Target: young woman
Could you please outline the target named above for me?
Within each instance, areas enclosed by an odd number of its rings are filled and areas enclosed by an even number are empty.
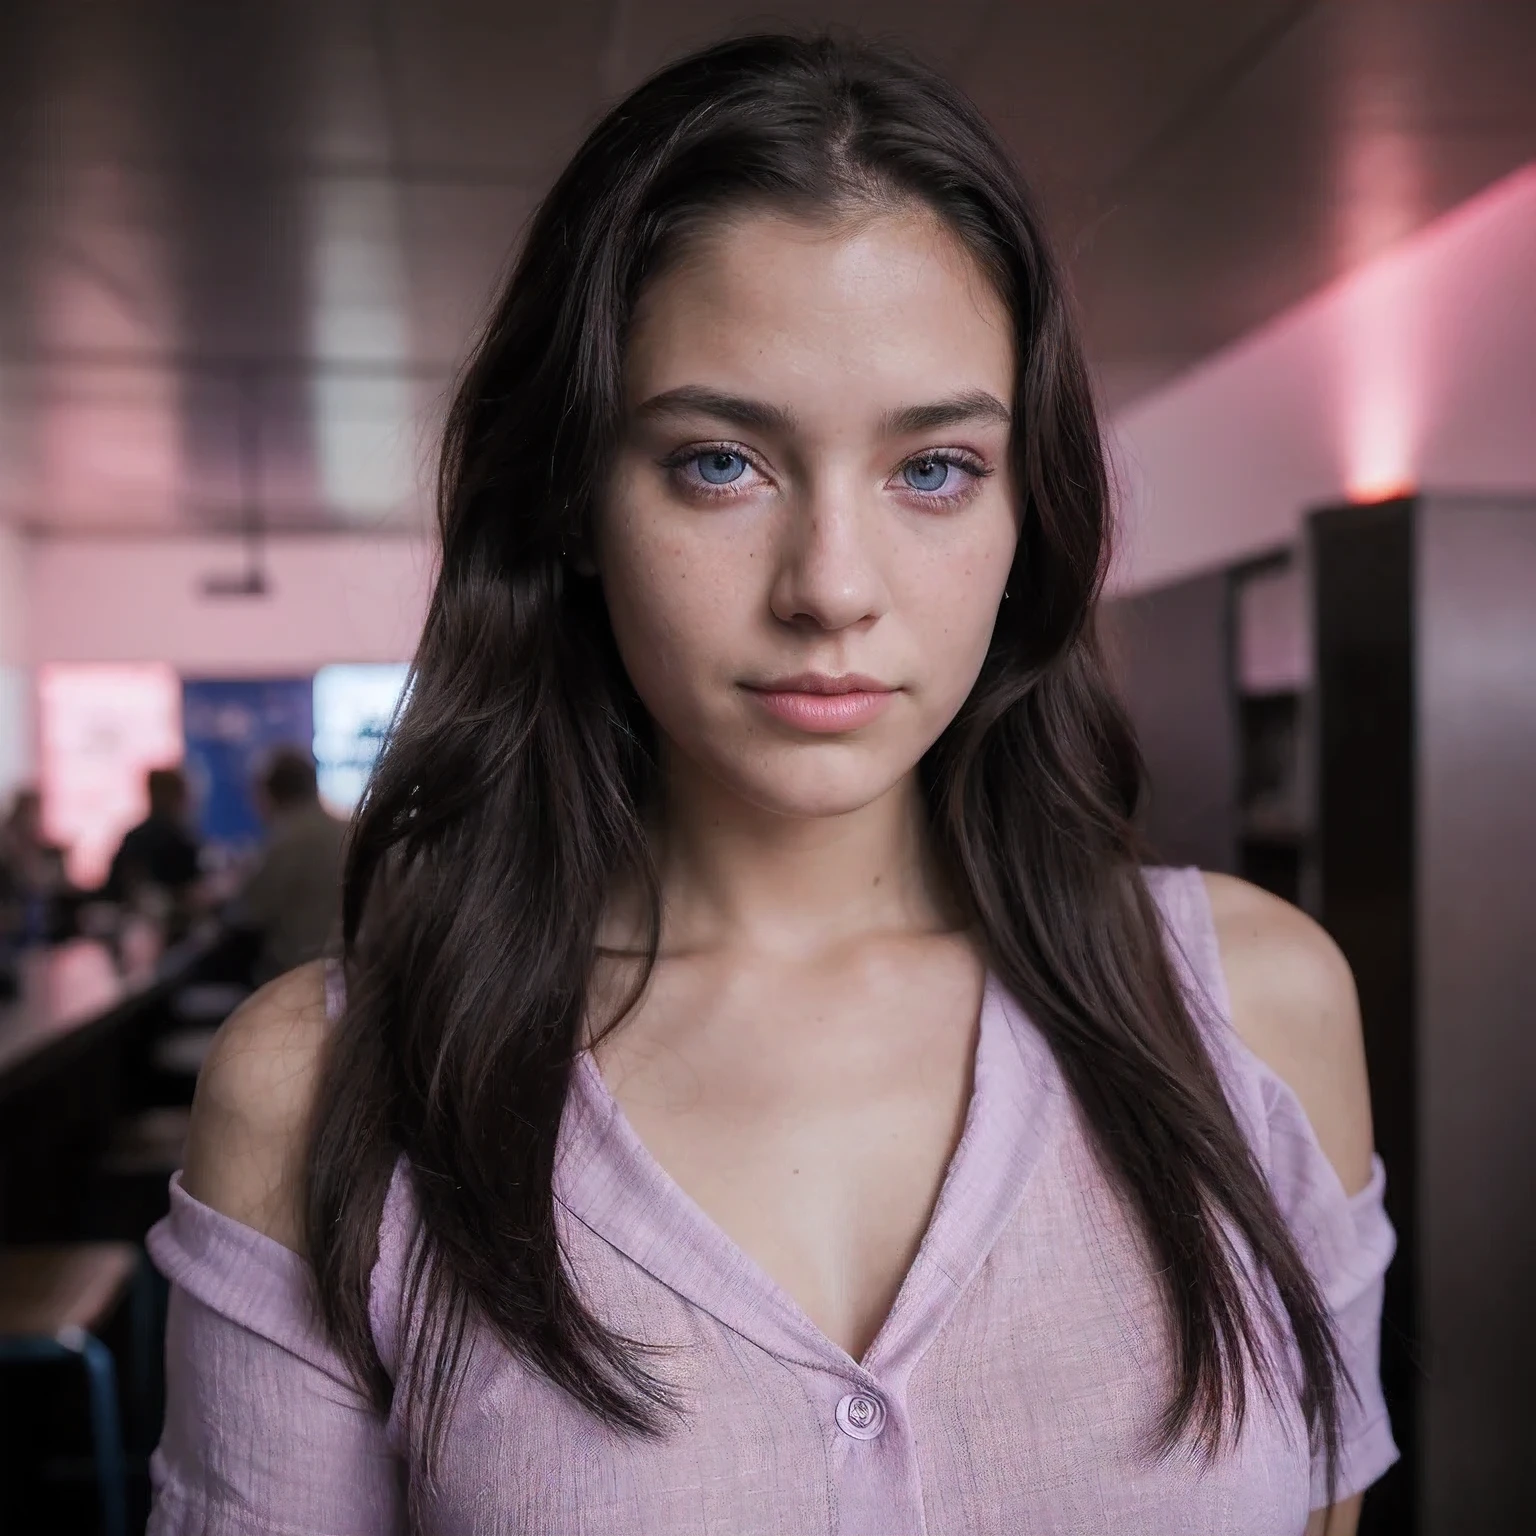
[[[441,480],[442,562],[410,692],[353,834],[341,967],[291,972],[229,1022],[201,1083],[186,1167],[152,1248],[172,1282],[169,1424],[155,1462],[157,1532],[714,1533],[1287,1533],[1352,1529],[1357,1496],[1395,1457],[1375,1373],[1381,1277],[1390,1252],[1350,978],[1335,949],[1302,915],[1234,881],[1139,868],[1131,829],[1138,761],[1092,639],[1110,521],[1098,424],[1058,273],[1012,163],[967,102],[921,67],[850,44],[765,38],[730,43],[663,71],[601,122],[545,200],[452,409]]]

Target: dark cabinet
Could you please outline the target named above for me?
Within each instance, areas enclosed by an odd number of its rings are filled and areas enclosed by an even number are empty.
[[[1372,1079],[1377,1141],[1389,1171],[1388,1207],[1399,1233],[1400,1253],[1390,1275],[1383,1348],[1384,1373],[1404,1459],[1368,1503],[1366,1531],[1524,1533],[1533,1528],[1536,1395],[1536,881],[1536,503],[1428,495],[1379,505],[1330,509],[1310,518],[1307,538],[1315,607],[1318,915],[1347,954],[1359,986]]]
[[[1109,658],[1137,733],[1151,782],[1138,820],[1152,854],[1158,861],[1232,873],[1238,866],[1238,737],[1231,699],[1232,582],[1224,570],[1114,600],[1101,609],[1100,619]]]
[[[1295,562],[1288,551],[1281,552],[1106,602],[1099,615],[1110,662],[1137,733],[1148,774],[1149,792],[1137,820],[1153,859],[1241,875],[1291,901],[1300,901],[1310,813],[1306,785],[1303,617]]]
[[[1383,1321],[1383,1375],[1403,1459],[1366,1500],[1362,1536],[1526,1535],[1536,1524],[1536,499],[1427,495],[1314,512],[1295,552],[1216,571],[1106,604],[1104,628],[1154,782],[1144,829],[1158,857],[1238,872],[1311,910],[1340,944],[1357,978],[1371,1075],[1376,1141],[1388,1168],[1388,1209],[1399,1236]],[[1280,666],[1253,663],[1254,615],[1271,651],[1289,653]]]

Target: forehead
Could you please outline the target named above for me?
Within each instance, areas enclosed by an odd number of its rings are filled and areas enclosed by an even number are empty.
[[[700,234],[643,291],[630,335],[626,361],[626,392],[630,405],[684,384],[707,384],[798,407],[807,420],[837,418],[973,389],[984,389],[1006,400],[1013,394],[1014,350],[1009,312],[974,258],[939,219],[924,209],[894,209],[832,220],[767,211],[743,212]]]

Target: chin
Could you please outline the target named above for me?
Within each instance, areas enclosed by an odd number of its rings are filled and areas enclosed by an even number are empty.
[[[779,755],[750,765],[721,765],[726,770],[719,775],[724,784],[743,800],[773,814],[800,819],[835,817],[857,811],[885,796],[908,776],[916,764],[829,759],[831,753],[802,751],[792,754],[798,761]]]

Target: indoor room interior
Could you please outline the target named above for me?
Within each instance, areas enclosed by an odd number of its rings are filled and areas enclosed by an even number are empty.
[[[436,568],[435,452],[453,385],[541,195],[603,110],[670,58],[736,31],[842,28],[904,44],[967,91],[1025,168],[1070,281],[1104,422],[1119,529],[1099,625],[1151,778],[1141,820],[1149,861],[1237,874],[1320,921],[1355,972],[1396,1256],[1387,1275],[1380,1370],[1401,1459],[1364,1498],[1367,1536],[1499,1536],[1536,1530],[1536,1244],[1536,428],[1536,7],[1527,0],[826,0],[757,7],[695,0],[71,0],[10,0],[0,11],[0,800],[18,871],[0,897],[0,1530],[142,1532],[165,1389],[159,1363],[166,1291],[142,1247],[182,1158],[194,1084],[214,1031],[264,974],[257,939],[229,906],[261,848],[285,752],[334,826],[353,814],[406,687]],[[124,835],[159,816],[162,794],[196,864],[196,901],[123,879]]]

